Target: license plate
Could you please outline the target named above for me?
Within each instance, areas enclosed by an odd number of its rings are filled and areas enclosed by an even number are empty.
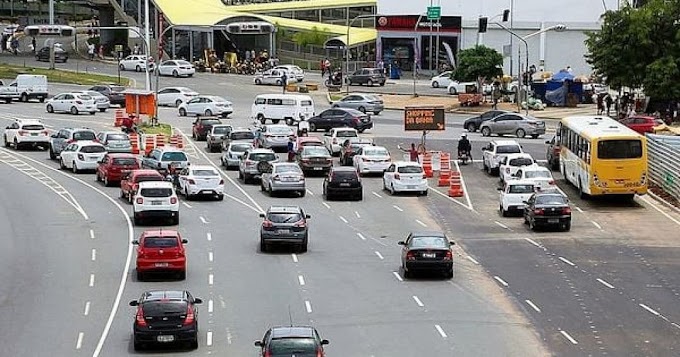
[[[415,189],[416,188],[415,185],[407,185],[407,188],[410,189]]]
[[[340,183],[340,186],[343,187],[349,187],[350,185],[350,183]]]
[[[434,253],[423,253],[422,256],[424,258],[435,258],[436,256],[436,254]]]
[[[282,180],[282,181],[287,182],[294,182],[298,181],[298,179],[293,177],[284,177]]]
[[[168,267],[168,263],[155,263],[155,267]]]
[[[324,168],[320,167],[314,167],[313,170],[321,170]]]
[[[159,335],[161,336],[157,336],[157,342],[165,342],[165,343],[169,342],[173,342],[174,340],[174,336],[172,335]]]
[[[163,202],[161,201],[151,201],[151,204],[154,205],[162,205]]]
[[[548,223],[559,223],[559,219],[548,219]]]
[[[40,134],[38,133],[31,133],[31,136],[37,136]]]
[[[278,230],[278,233],[281,234],[286,234],[290,233],[290,230],[286,229],[282,229]]]

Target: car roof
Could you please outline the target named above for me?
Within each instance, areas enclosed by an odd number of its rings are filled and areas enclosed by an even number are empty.
[[[153,230],[148,230],[144,231],[141,235],[143,237],[147,237],[151,236],[158,237],[175,237],[179,236],[179,235],[178,231],[174,230],[162,229],[151,229]]]
[[[298,206],[291,206],[277,205],[275,206],[271,206],[268,208],[268,212],[285,213],[299,213],[302,209]]]
[[[140,190],[143,186],[147,188],[172,188],[174,187],[172,182],[162,181],[144,181],[139,183]]]
[[[536,184],[534,181],[526,180],[511,180],[507,181],[506,185],[510,186],[519,185],[530,185],[534,186]]]
[[[92,129],[85,127],[76,128],[70,127],[64,127],[57,130],[65,130],[74,132],[75,131],[89,131],[94,133],[96,131]]]
[[[290,337],[300,337],[315,338],[315,330],[313,327],[305,326],[278,326],[271,328],[271,338],[274,339]]]
[[[97,141],[89,140],[79,140],[72,143],[79,145],[80,146],[101,146],[103,147],[104,145]]]
[[[223,127],[229,127],[233,128],[233,126],[229,124],[225,124],[224,123],[220,124],[216,124],[212,126],[212,128]]]
[[[419,163],[414,161],[393,161],[392,164],[394,164],[396,166],[415,166],[419,167],[423,166]]]
[[[333,128],[335,133],[342,131],[352,131],[357,132],[357,130],[353,128],[345,127],[336,127],[338,128]],[[346,108],[332,108],[334,109],[347,110]],[[351,108],[350,110],[352,110]]]
[[[245,139],[243,140],[234,140],[229,143],[229,147],[233,146],[234,145],[245,145],[243,144],[250,145],[253,149],[254,147],[254,145],[250,139]]]
[[[271,149],[261,148],[256,148],[248,151],[250,152],[248,153],[273,153],[275,152]]]
[[[176,147],[166,146],[168,147],[156,148],[159,150],[164,153],[167,152],[185,152],[181,149]]]
[[[411,237],[446,237],[445,233],[441,231],[412,231],[410,234]]]
[[[536,163],[535,163],[531,165],[524,165],[519,168],[525,171],[529,170],[530,171],[546,171],[551,172],[550,169],[547,168]]]
[[[239,132],[251,132],[252,134],[252,130],[245,128],[234,128],[232,131],[232,133]]]
[[[313,136],[300,136],[296,139],[298,139],[298,141],[302,143],[303,142],[323,142],[320,138]]]
[[[295,166],[299,167],[300,166],[296,163],[292,162],[287,162],[283,161],[285,162],[276,162],[272,163],[272,166]]]
[[[533,159],[533,157],[528,153],[511,153],[513,154],[508,154],[507,157],[508,159],[519,158],[529,158]]]
[[[217,171],[213,166],[207,165],[192,165],[188,167],[191,171],[198,170],[209,170],[217,172]]]
[[[24,124],[43,124],[41,120],[37,119],[30,119],[16,118],[14,119],[17,123]]]
[[[491,142],[498,146],[510,145],[514,145],[519,146],[519,144],[517,141],[513,140],[492,140]]]

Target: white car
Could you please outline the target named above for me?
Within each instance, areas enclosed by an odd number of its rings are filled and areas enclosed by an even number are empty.
[[[101,112],[105,112],[106,110],[110,108],[111,104],[109,98],[101,93],[96,91],[90,90],[83,91],[75,91],[71,93],[79,93],[91,96],[94,100],[96,109],[97,109]]]
[[[304,80],[305,74],[303,69],[296,65],[280,65],[273,68],[275,69],[286,70],[289,74],[290,76],[295,78],[298,82],[302,82]]]
[[[253,81],[256,85],[261,85],[261,84],[281,86],[283,79],[283,75],[286,74],[286,84],[290,84],[298,81],[287,70],[283,69],[271,69],[255,74]]]
[[[513,176],[521,166],[525,166],[534,164],[536,162],[530,154],[526,153],[518,153],[514,154],[509,154],[501,159],[499,163],[499,178],[501,182],[506,182],[515,178]]]
[[[120,61],[119,68],[123,71],[129,70],[133,70],[137,72],[146,71],[147,62],[149,65],[149,70],[153,70],[155,64],[151,61],[147,61],[147,57],[143,55],[129,55]]]
[[[199,93],[189,88],[185,87],[167,87],[160,89],[157,93],[157,101],[159,106],[172,106],[179,107],[183,103],[185,103],[199,95]]]
[[[346,139],[355,138],[359,136],[357,130],[353,128],[346,128],[332,128],[329,132],[324,134],[323,139],[324,145],[329,151],[333,155],[340,154],[342,146]]]
[[[158,65],[157,70],[158,74],[162,76],[172,76],[177,77],[184,76],[191,77],[195,74],[195,69],[193,65],[189,62],[184,60],[168,60],[163,62]]]
[[[550,170],[543,166],[536,164],[532,164],[534,165],[520,167],[517,171],[514,177],[519,180],[523,180],[533,182],[537,190],[546,190],[555,188],[555,181]]]
[[[428,195],[428,187],[429,189],[427,178],[425,177],[423,168],[421,164],[417,162],[405,161],[397,161],[390,164],[383,174],[383,189],[388,191],[393,195],[398,192],[417,192],[422,195]]]
[[[512,213],[522,213],[525,206],[524,202],[526,202],[536,190],[534,182],[521,180],[514,180],[512,181],[507,181],[503,188],[498,188],[500,193],[499,200],[499,210],[502,216],[505,217]]]
[[[433,88],[446,87],[448,88],[449,84],[453,81],[451,79],[452,71],[445,71],[431,78],[431,85]]]
[[[467,90],[468,86],[477,86],[477,82],[465,82],[451,81],[447,87],[447,89],[448,93],[452,95],[456,95],[460,93],[467,93]]]
[[[255,148],[252,142],[247,142],[237,141],[229,143],[226,153],[222,156],[221,161],[222,165],[227,169],[231,169],[239,166],[239,162],[243,154],[247,151],[250,151]]]
[[[233,113],[233,109],[232,102],[218,96],[204,96],[197,96],[189,100],[188,102],[180,104],[178,108],[178,112],[180,116],[194,115],[199,116],[219,116],[226,118],[229,114]]]
[[[183,169],[178,176],[178,191],[188,199],[196,196],[205,195],[216,197],[219,200],[223,200],[224,196],[224,181],[219,172],[211,166],[195,165]]]
[[[42,122],[36,119],[16,119],[13,123],[6,127],[3,136],[4,146],[8,147],[12,144],[17,151],[20,146],[30,145],[34,147],[39,146],[48,149],[50,140],[49,132],[42,123]]]
[[[355,168],[360,175],[371,173],[382,173],[391,165],[391,157],[389,152],[385,147],[379,146],[365,146],[360,148],[353,158]]]
[[[84,170],[95,170],[97,167],[100,160],[107,154],[105,146],[100,143],[95,141],[84,140],[74,142],[66,146],[60,154],[60,169],[71,169],[74,173],[78,173]]]
[[[523,153],[522,147],[514,140],[491,140],[491,142],[482,148],[482,153],[483,169],[491,175],[499,172],[501,159],[510,154]]]
[[[138,188],[133,199],[133,219],[135,225],[139,225],[144,219],[151,218],[170,218],[175,225],[179,223],[179,201],[172,183],[165,181],[144,181],[138,183]]]
[[[77,115],[82,112],[88,112],[92,115],[94,115],[97,109],[95,103],[94,98],[89,95],[81,93],[60,93],[46,101],[45,108],[48,113],[61,112],[65,112]]]

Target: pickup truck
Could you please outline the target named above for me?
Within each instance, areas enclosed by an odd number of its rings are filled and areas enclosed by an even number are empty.
[[[148,181],[164,181],[165,177],[156,170],[152,170],[138,169],[139,170],[124,171],[120,184],[120,197],[131,203],[138,188],[139,182]]]
[[[17,87],[7,86],[5,85],[3,81],[0,80],[0,100],[4,101],[6,103],[12,103],[12,101],[16,99],[18,100],[20,97],[20,95],[17,90]]]

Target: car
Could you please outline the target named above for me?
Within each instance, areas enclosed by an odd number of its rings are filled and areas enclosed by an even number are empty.
[[[397,243],[402,246],[401,257],[401,265],[405,278],[409,278],[413,277],[414,273],[429,271],[441,272],[449,279],[453,277],[453,256],[452,247],[455,243],[449,240],[443,232],[411,232],[405,240]]]
[[[254,149],[254,144],[249,142],[235,141],[228,144],[225,154],[221,158],[221,164],[228,170],[239,166],[239,162],[242,155],[246,152]]]
[[[501,94],[506,95],[513,95],[517,93],[517,90],[520,86],[518,80],[514,80],[504,85],[499,82],[499,89],[501,90]],[[493,91],[495,86],[494,82],[487,83],[489,82],[483,84],[482,88],[485,95],[491,95]]]
[[[305,177],[302,170],[297,164],[288,162],[277,162],[272,164],[262,173],[261,182],[261,190],[270,194],[273,195],[277,192],[297,192],[303,198],[306,194],[306,184]]]
[[[480,129],[482,135],[487,137],[493,134],[501,135],[508,134],[515,135],[519,138],[523,138],[527,135],[530,135],[534,139],[541,135],[545,134],[546,130],[545,122],[532,117],[527,116],[515,113],[504,113],[486,121],[481,124]]]
[[[554,170],[559,170],[560,156],[561,150],[561,146],[556,136],[553,136],[552,139],[545,142],[548,146],[546,152],[546,159],[548,167]]]
[[[373,127],[373,123],[370,116],[354,109],[338,108],[333,108],[322,111],[319,115],[313,117],[308,120],[310,131],[314,132],[320,129],[323,130],[328,131],[334,128],[350,127],[355,129],[361,133]]]
[[[493,140],[481,149],[482,153],[483,169],[487,171],[490,175],[499,174],[500,161],[508,154],[523,153],[522,147],[514,140]]]
[[[432,77],[431,80],[431,86],[434,88],[444,87],[448,87],[448,86],[451,82],[452,71],[445,71],[441,73]]]
[[[253,130],[241,128],[234,128],[230,133],[226,139],[223,143],[224,149],[226,149],[230,143],[237,142],[242,142],[240,143],[246,142],[255,145],[256,138],[255,134]]]
[[[83,141],[85,140],[73,142],[66,146],[60,154],[60,169],[71,169],[76,174],[84,170],[96,170],[99,162],[104,156],[106,153],[106,149],[101,143],[94,141]]]
[[[125,87],[120,85],[114,84],[104,84],[92,86],[89,90],[98,92],[107,97],[112,105],[120,105],[121,107],[125,107],[126,103]]]
[[[207,135],[211,132],[212,126],[217,125],[223,124],[221,120],[214,118],[210,118],[198,117],[192,124],[192,138],[198,141],[203,140],[207,140]]]
[[[323,196],[328,200],[336,198],[352,198],[359,201],[363,199],[363,185],[358,173],[353,167],[341,167],[331,167],[331,169],[324,179],[323,186]]]
[[[183,238],[177,230],[157,229],[144,231],[137,240],[132,241],[132,244],[137,246],[136,257],[136,275],[138,281],[142,281],[147,273],[152,273],[167,272],[175,274],[182,280],[186,279],[187,260],[184,245],[189,241]]]
[[[251,117],[254,121],[264,125],[268,120],[275,124],[283,121],[290,126],[296,126],[297,123],[307,120],[315,115],[315,108],[314,101],[310,95],[302,94],[272,93],[274,94],[261,94],[257,95],[251,106]]]
[[[215,197],[219,200],[224,200],[224,180],[216,169],[211,166],[203,165],[192,165],[181,170],[178,177],[178,192],[182,194],[188,199],[198,196],[210,196]]]
[[[520,167],[517,171],[513,176],[515,179],[529,181],[533,182],[537,190],[543,190],[550,189],[555,187],[555,181],[550,170],[543,166],[536,164],[525,166]]]
[[[479,115],[472,117],[466,119],[463,123],[463,127],[469,132],[476,132],[480,128],[482,123],[502,114],[508,113],[508,111],[502,110],[490,110]]]
[[[296,82],[301,82],[304,80],[305,76],[304,70],[299,67],[300,66],[294,65],[279,65],[275,67],[274,68],[274,69],[283,70],[287,71],[290,77],[294,78],[298,81]]]
[[[355,85],[353,84],[372,86],[376,84],[383,86],[385,85],[387,79],[382,69],[374,68],[363,68],[356,71],[349,75],[346,80],[349,85]]]
[[[138,188],[134,195],[133,202],[133,220],[135,225],[139,225],[148,218],[169,218],[174,226],[179,223],[179,201],[172,183],[165,181],[143,181],[138,183]]]
[[[94,98],[88,95],[80,93],[61,93],[45,101],[45,110],[49,113],[61,112],[70,113],[74,115],[77,115],[82,112],[87,112],[92,115],[97,111]]]
[[[134,55],[134,54],[126,57],[119,61],[119,69],[122,71],[133,70],[137,72],[141,72],[146,70],[147,62],[149,66],[149,70],[153,70],[154,66],[154,61],[149,61],[145,55]]]
[[[502,216],[506,217],[512,213],[521,213],[525,206],[524,202],[528,201],[531,196],[536,190],[534,183],[535,182],[519,180],[513,180],[505,183],[503,187],[498,188],[499,194],[499,210]]]
[[[664,124],[663,120],[652,116],[636,116],[638,115],[625,118],[620,121],[624,125],[642,135],[644,135],[647,133],[654,133],[653,128],[660,125]]]
[[[129,136],[127,134],[117,131],[103,131],[98,133],[97,133],[96,137],[99,142],[103,144],[106,148],[108,153],[132,153],[132,147]]]
[[[453,80],[447,85],[447,92],[452,95],[456,95],[460,93],[470,93],[475,92],[478,84],[475,82],[461,82]]]
[[[558,227],[564,231],[569,231],[571,226],[571,208],[567,197],[559,192],[535,192],[526,202],[523,211],[524,223],[529,225],[531,230],[537,230],[537,228],[542,228],[554,226]]]
[[[515,179],[514,176],[518,169],[523,166],[535,164],[536,162],[529,153],[517,153],[515,154],[509,154],[505,156],[500,160],[499,165],[499,178],[502,183],[511,180]]]
[[[332,108],[346,108],[358,110],[363,113],[370,112],[377,115],[384,110],[384,102],[378,95],[374,94],[353,93],[344,96],[339,100],[332,103]]]
[[[54,46],[54,59],[55,63],[61,62],[66,63],[69,58],[69,54],[62,48]],[[37,61],[50,62],[50,47],[43,47],[37,51],[35,57]]]
[[[138,169],[134,170],[121,172],[120,193],[120,197],[124,199],[131,204],[138,188],[140,182],[153,181],[159,182],[160,181],[165,181],[165,177],[156,170],[144,169]]]
[[[379,146],[365,146],[360,148],[353,158],[353,163],[355,168],[360,175],[364,175],[374,173],[378,173],[382,174],[390,165],[392,160],[389,152],[385,147]]]
[[[304,146],[297,152],[296,159],[299,166],[305,174],[318,173],[327,173],[333,165],[332,156],[324,146]]]
[[[189,166],[189,160],[187,155],[180,149],[173,147],[159,147],[149,152],[149,154],[142,159],[141,166],[143,168],[168,171],[170,165],[173,164],[178,168],[184,168]]]
[[[247,184],[254,178],[261,177],[262,172],[268,165],[260,165],[261,162],[265,162],[271,164],[280,160],[274,151],[270,149],[256,148],[245,152],[241,157],[239,164],[239,171],[238,178]]]
[[[133,348],[138,351],[150,344],[164,344],[181,342],[189,344],[192,349],[198,349],[198,310],[196,306],[202,303],[202,299],[195,297],[186,290],[156,290],[144,292],[138,300],[129,301],[129,305],[137,308],[133,325]]]
[[[219,96],[205,95],[199,95],[179,105],[178,112],[180,116],[187,116],[191,115],[200,116],[205,116],[209,117],[214,115],[226,118],[233,113],[233,107],[231,102]]]
[[[343,144],[346,140],[351,139],[357,138],[359,137],[357,129],[351,128],[345,128],[332,128],[329,132],[324,134],[323,139],[324,145],[329,151],[332,155],[339,155]]]
[[[231,125],[223,124],[218,124],[212,126],[209,133],[206,136],[206,146],[209,152],[221,152],[224,144],[233,128]]]
[[[100,182],[103,181],[105,186],[109,186],[113,183],[120,182],[123,176],[123,172],[129,170],[136,170],[140,168],[140,165],[136,155],[121,153],[107,153],[99,162],[96,169],[96,181]]]
[[[94,100],[96,109],[102,112],[106,112],[106,110],[110,108],[111,104],[109,98],[98,92],[90,90],[86,90],[82,91],[74,91],[70,93],[79,93],[91,96]]]
[[[260,217],[264,219],[261,226],[260,235],[260,251],[265,252],[269,251],[270,246],[274,244],[281,245],[292,245],[296,246],[298,252],[307,252],[309,235],[307,221],[311,216],[307,214],[298,206],[272,206],[267,209],[266,213],[261,213]]]
[[[57,132],[50,135],[49,146],[49,156],[51,160],[56,160],[65,147],[74,142],[82,140],[91,141],[96,141],[97,139],[95,131],[88,128],[72,128],[68,127],[59,129]]]
[[[185,87],[167,87],[160,89],[157,93],[157,101],[159,106],[172,106],[179,107],[181,104],[185,103],[199,95],[199,93],[189,88]]]
[[[417,162],[407,161],[397,161],[391,163],[385,171],[383,175],[383,189],[389,191],[392,196],[399,192],[416,192],[424,196],[428,195],[429,187],[428,182],[421,164]]]
[[[353,158],[356,154],[362,147],[374,145],[371,139],[365,138],[355,137],[351,137],[344,140],[343,144],[341,147],[339,157],[340,155],[340,164],[344,166],[353,166]]]
[[[49,147],[50,139],[48,130],[40,120],[32,119],[15,119],[12,123],[6,127],[3,136],[4,147],[8,147],[11,145],[17,150],[22,146],[40,147],[46,149]]]
[[[287,149],[290,138],[295,136],[295,132],[293,128],[283,124],[274,124],[272,125],[263,125],[257,135],[257,140],[256,144],[258,147],[275,150]]]
[[[252,82],[257,85],[263,85],[261,84],[281,86],[283,81],[283,75],[286,75],[286,85],[297,82],[295,76],[290,74],[287,70],[281,69],[271,69],[256,73]]]
[[[297,152],[301,151],[304,147],[309,146],[324,146],[324,145],[323,141],[319,138],[314,136],[297,136],[296,139],[295,147]]]
[[[183,76],[192,77],[195,73],[195,68],[190,62],[183,60],[167,60],[162,62],[158,65],[156,69],[156,73],[161,76],[169,76],[178,77]]]
[[[265,333],[263,339],[254,342],[254,345],[260,349],[259,356],[264,357],[293,356],[303,357],[304,356],[325,357],[324,346],[329,344],[328,340],[320,338],[318,331],[314,328],[309,326],[292,326],[286,326],[272,327]]]

